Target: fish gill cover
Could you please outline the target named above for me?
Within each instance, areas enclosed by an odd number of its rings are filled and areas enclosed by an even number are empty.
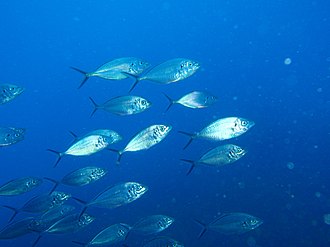
[[[109,231],[102,235],[102,241],[129,246],[159,246],[178,243],[185,246],[329,246],[329,216],[330,211],[329,192],[330,101],[329,4],[325,1],[197,1],[111,1],[107,0],[91,1],[0,1],[1,44],[0,141],[1,165],[0,189],[3,193],[0,198],[1,212],[0,246],[75,246],[88,243],[103,230],[112,225],[125,224],[127,230]],[[55,185],[44,177],[60,182],[67,175],[81,168],[92,166],[106,169],[107,173],[100,179],[84,186],[68,186],[61,182],[56,189],[72,196],[64,204],[76,209],[68,214],[79,217],[58,234],[49,234],[45,229],[65,217],[64,211],[50,221],[45,212],[31,213],[21,211],[22,207],[33,198],[50,193]],[[144,235],[130,229],[142,219],[153,215],[167,215],[175,220],[169,227],[153,235]],[[237,132],[244,124],[233,121],[220,128],[206,128],[218,120],[234,117],[251,121],[256,124],[244,132]],[[236,159],[237,151],[215,152],[211,150],[224,145],[235,145],[244,150],[244,157]],[[161,129],[139,133],[153,125],[170,126],[171,131],[163,135]],[[61,198],[41,202],[54,210],[61,208]],[[53,169],[57,156],[45,150],[66,151],[73,146]],[[132,139],[130,149],[117,164],[117,153],[109,150],[123,150]],[[192,173],[186,175],[191,165],[181,160],[196,162],[206,154],[208,163],[194,164]],[[111,100],[111,108],[105,105],[91,117],[94,107],[90,99],[101,105]],[[111,191],[99,205],[87,205],[106,191]],[[87,225],[82,219],[83,210],[94,220]],[[92,173],[76,174],[78,180],[96,176]],[[109,189],[125,183],[144,186],[126,186],[116,191]],[[200,97],[183,97],[192,92],[204,92]],[[13,213],[9,208],[20,210],[12,222],[8,223]],[[183,105],[174,104],[167,112],[170,103],[181,98]],[[209,105],[206,95],[213,95],[217,100]],[[110,204],[119,206],[113,208],[102,207]],[[146,101],[136,100],[129,96],[136,96]],[[193,141],[184,149],[191,136]],[[126,100],[112,100],[124,96]],[[25,178],[36,178],[37,183]],[[219,141],[220,134],[227,137]]]

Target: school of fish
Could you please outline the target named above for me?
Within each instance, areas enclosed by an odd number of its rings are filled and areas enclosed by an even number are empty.
[[[117,184],[109,184],[108,188],[86,201],[64,191],[68,187],[81,187],[94,183],[108,175],[108,169],[100,167],[89,166],[79,168],[66,174],[60,179],[48,177],[43,178],[28,176],[6,181],[0,186],[0,197],[7,197],[18,196],[29,192],[40,186],[45,182],[53,184],[52,189],[46,193],[41,194],[31,198],[21,206],[5,205],[0,203],[1,208],[14,212],[8,219],[8,223],[0,231],[0,240],[13,239],[28,234],[37,234],[32,246],[41,245],[42,237],[49,234],[56,235],[77,232],[93,224],[96,217],[87,213],[90,207],[111,209],[123,206],[143,197],[149,190],[148,185],[134,181],[127,181]],[[130,93],[141,81],[150,81],[161,85],[179,82],[195,74],[201,66],[199,62],[185,58],[174,58],[152,67],[149,62],[139,58],[131,57],[122,57],[106,62],[91,72],[87,72],[75,67],[70,67],[84,76],[78,88],[82,87],[90,77],[97,77],[107,80],[117,81],[132,78],[134,82],[129,90]],[[64,156],[88,156],[106,149],[118,153],[117,164],[119,164],[124,153],[147,150],[160,143],[172,132],[173,127],[169,124],[156,123],[136,132],[122,149],[116,150],[110,146],[121,141],[123,137],[113,129],[96,129],[79,136],[71,132],[75,140],[71,144],[59,151],[47,148],[58,157],[53,166],[57,166]],[[147,237],[140,246],[151,247],[184,246],[184,244],[170,237],[157,235],[176,223],[175,218],[161,214],[141,216],[140,220],[131,225],[120,222],[106,226],[86,242],[76,239],[71,240],[77,245],[88,246],[111,245],[121,243],[126,246],[125,241],[132,233]],[[237,116],[230,116],[211,121],[200,130],[192,132],[177,130],[177,132],[190,137],[183,149],[187,148],[193,140],[202,139],[218,142],[238,137],[252,128],[256,124],[251,120]],[[207,224],[198,219],[194,221],[203,228],[198,238],[203,236],[207,230],[218,232],[224,234],[241,234],[255,229],[262,224],[263,220],[255,216],[242,212],[233,212],[223,214]],[[248,152],[243,148],[233,144],[225,144],[217,146],[201,155],[199,159],[195,160],[184,158],[180,160],[191,165],[186,175],[191,173],[195,168],[201,166],[220,167],[229,165],[241,159]],[[101,104],[90,97],[93,108],[90,117],[94,115],[96,111],[100,109],[118,116],[125,116],[142,113],[152,106],[152,102],[140,96],[127,94],[114,97]],[[217,96],[205,91],[193,90],[175,100],[166,94],[163,95],[169,102],[166,112],[175,104],[194,109],[210,107],[218,101]],[[22,127],[0,126],[0,148],[6,148],[24,140],[26,130]],[[26,90],[22,87],[11,84],[1,84],[0,89],[0,105],[10,103]],[[69,199],[74,200],[83,206],[79,209],[66,203]],[[23,212],[28,213],[32,216],[16,220],[17,215]]]

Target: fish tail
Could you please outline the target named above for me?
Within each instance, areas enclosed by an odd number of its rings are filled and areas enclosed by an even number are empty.
[[[168,107],[166,108],[165,112],[167,112],[175,102],[172,100],[174,99],[172,99],[167,95],[164,93],[162,94],[168,99],[169,103]]]
[[[116,152],[118,155],[116,163],[118,166],[120,163],[121,159],[124,152],[121,150],[119,150],[107,148],[107,150],[114,152]]]
[[[198,236],[198,238],[200,238],[204,235],[206,231],[208,226],[204,223],[196,219],[194,219],[195,222],[203,227],[203,229],[202,230]]]
[[[141,78],[132,74],[124,72],[120,72],[123,74],[127,76],[128,77],[130,77],[134,79],[135,80],[129,91],[129,93],[133,90],[141,79]]]
[[[47,151],[49,151],[58,155],[58,158],[55,163],[53,167],[55,168],[57,166],[61,159],[63,155],[62,153],[51,149],[47,149]]]
[[[35,241],[33,242],[32,247],[35,247],[41,238],[42,236],[40,233],[39,235]]]
[[[81,83],[78,88],[79,89],[84,85],[89,78],[88,73],[79,69],[75,67],[70,66],[70,68],[84,75],[85,77]]]
[[[180,159],[180,160],[191,164],[191,166],[187,173],[186,172],[187,177],[192,171],[195,167],[196,166],[196,162],[192,160],[184,159]]]
[[[88,207],[88,202],[87,202],[76,197],[72,197],[72,199],[76,200],[77,202],[85,206],[83,207],[81,213],[80,211],[79,217],[81,217],[84,213]]]
[[[45,177],[43,178],[45,179],[55,184],[54,185],[54,186],[49,193],[50,194],[57,188],[60,182],[51,178]]]
[[[186,135],[190,137],[190,139],[187,144],[182,148],[185,149],[191,144],[191,143],[195,137],[195,134],[188,133],[183,131],[177,131],[180,133]]]
[[[0,205],[3,207],[9,209],[13,211],[13,215],[11,217],[8,222],[9,223],[14,219],[19,212],[20,211],[16,208],[10,206],[4,205]]]
[[[99,109],[99,105],[90,97],[89,98],[92,103],[94,107],[94,108],[90,116],[91,118],[93,116],[95,112]]]
[[[72,135],[74,139],[77,139],[78,137],[75,133],[69,130],[68,132]]]
[[[87,246],[86,243],[84,243],[76,241],[70,241],[73,243],[83,246]]]

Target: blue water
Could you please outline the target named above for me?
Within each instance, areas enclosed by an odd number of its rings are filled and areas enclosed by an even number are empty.
[[[173,1],[111,1],[107,0],[63,1],[0,1],[1,41],[0,45],[1,83],[11,83],[24,86],[27,90],[11,103],[1,106],[1,126],[26,127],[26,140],[0,150],[1,183],[22,176],[46,176],[58,179],[73,170],[90,164],[108,168],[110,172],[105,179],[84,188],[58,187],[84,200],[89,200],[106,187],[120,182],[135,181],[148,185],[149,190],[140,200],[113,210],[89,208],[88,212],[98,218],[96,222],[82,231],[74,234],[43,237],[38,246],[75,246],[70,240],[87,242],[99,231],[109,225],[120,222],[132,224],[143,216],[154,214],[167,214],[177,219],[173,225],[161,234],[174,238],[188,246],[277,246],[328,246],[330,242],[330,226],[324,223],[323,215],[330,212],[329,151],[330,87],[329,16],[330,4],[326,1],[293,0],[289,1]],[[159,85],[143,80],[132,92],[153,102],[153,107],[141,114],[122,118],[100,110],[89,119],[93,107],[88,98],[92,97],[98,102],[103,102],[113,97],[127,94],[133,80],[113,81],[91,78],[81,89],[77,89],[83,76],[68,67],[73,66],[89,71],[110,60],[126,56],[142,57],[154,65],[175,57],[185,57],[198,60],[203,66],[195,75],[177,84]],[[113,148],[123,148],[131,137],[150,124],[173,124],[173,130],[163,142],[147,151],[124,154],[120,167],[115,165],[116,154],[106,151],[87,157],[64,157],[57,168],[52,168],[57,156],[46,151],[47,148],[64,151],[72,140],[69,130],[81,135],[98,128],[108,128],[118,131],[125,138]],[[257,122],[249,132],[235,139],[224,142],[236,144],[249,150],[247,155],[233,165],[217,169],[201,166],[196,168],[189,177],[185,175],[190,166],[180,162],[179,158],[194,159],[219,144],[201,140],[194,141],[185,151],[181,149],[189,139],[176,131],[195,132],[216,119],[229,116],[241,116]],[[240,235],[227,236],[208,230],[202,238],[197,238],[201,228],[193,219],[209,222],[224,212],[245,212],[263,219],[264,223],[256,230]],[[193,90],[205,90],[218,96],[220,101],[208,109],[194,110],[175,105],[164,115],[168,103],[162,92],[176,98]],[[0,203],[19,207],[33,196],[49,191],[51,184],[45,183],[35,191],[14,198],[0,197]],[[0,246],[27,246],[35,240],[36,233],[15,239],[1,241]],[[130,246],[140,246],[145,238],[132,234],[125,243]],[[7,209],[1,209],[1,226],[5,226],[11,214]],[[288,168],[289,161],[295,165],[293,169]],[[22,213],[18,218],[28,216]],[[79,207],[74,201],[69,202]]]

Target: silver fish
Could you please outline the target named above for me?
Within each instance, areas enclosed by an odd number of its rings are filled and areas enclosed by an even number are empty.
[[[20,212],[39,213],[43,213],[51,209],[59,206],[63,204],[67,200],[71,197],[71,195],[63,192],[55,191],[50,194],[45,194],[34,197],[27,202],[22,207],[18,209],[10,206],[4,205],[1,206],[10,209],[14,212],[12,216],[9,221],[10,222],[13,220],[16,215]]]
[[[0,186],[0,196],[7,196],[20,195],[30,191],[39,186],[42,184],[43,180],[39,178],[33,177],[24,177],[16,179],[10,181],[5,184]]]
[[[198,223],[203,226],[203,229],[199,236],[199,238],[205,233],[207,229],[215,231],[224,234],[241,234],[255,229],[260,226],[263,222],[261,219],[251,215],[244,213],[229,213],[220,216],[210,223],[209,224],[205,224],[197,220],[194,220]]]
[[[149,240],[143,244],[143,247],[183,247],[185,246],[181,243],[171,238],[163,236],[159,236],[161,237],[156,237],[152,239]]]
[[[181,97],[180,99],[176,100],[171,99],[168,95],[164,94],[167,99],[168,99],[170,103],[166,110],[167,112],[173,104],[180,104],[189,108],[196,109],[209,107],[217,101],[217,97],[206,92],[198,91],[193,91]]]
[[[139,82],[143,80],[147,80],[155,82],[161,84],[167,84],[180,81],[189,77],[193,75],[200,67],[199,63],[190,59],[182,58],[175,58],[162,63],[154,67],[145,73],[143,76],[139,77],[135,75],[130,76],[135,77],[135,81],[133,85],[130,90],[131,92],[137,84]],[[125,75],[129,75],[130,73],[124,72]]]
[[[88,156],[95,153],[100,151],[106,148],[113,140],[103,135],[89,135],[79,139],[70,146],[67,150],[63,152],[59,152],[51,149],[46,149],[49,151],[54,153],[58,155],[58,158],[54,166],[55,168],[63,156],[67,155],[78,156]]]
[[[95,219],[96,218],[85,213],[81,215],[78,213],[74,213],[76,214],[71,214],[59,220],[43,232],[39,234],[38,238],[36,240],[33,244],[32,247],[36,246],[42,236],[43,233],[56,234],[60,234],[73,233],[78,231],[82,229],[92,223]]]
[[[0,231],[0,239],[11,239],[15,238],[31,233],[31,225],[33,225],[35,220],[33,217],[27,217],[29,218],[25,218],[18,221],[12,222],[14,223],[9,224],[2,229]]]
[[[75,209],[75,207],[71,205],[66,205],[64,204],[60,206],[53,208],[46,212],[36,219],[30,227],[34,232],[43,232],[45,231],[56,222],[63,218],[70,213]]]
[[[139,183],[135,182],[127,182],[119,184],[110,187],[106,190],[95,197],[92,201],[88,202],[81,201],[81,199],[73,198],[85,205],[82,211],[83,213],[88,207],[92,206],[112,209],[132,202],[138,199],[148,191],[148,187]]]
[[[152,216],[148,216],[141,219],[136,223],[134,225],[131,229],[141,234],[147,235],[150,234],[158,233],[166,229],[174,222],[174,218],[164,215],[150,215]]]
[[[215,121],[210,124],[197,133],[193,134],[181,131],[178,132],[190,136],[190,140],[189,141],[184,148],[188,147],[192,140],[198,138],[216,141],[220,141],[229,139],[237,137],[243,134],[256,124],[252,121],[238,117],[229,117],[225,118],[222,118]]]
[[[212,166],[221,166],[233,163],[242,157],[246,154],[246,151],[240,147],[232,144],[226,144],[212,149],[204,154],[200,159],[196,161],[184,159],[180,159],[186,162],[191,163],[191,167],[187,173],[187,175],[190,174],[193,169],[196,165],[202,164]]]
[[[89,98],[93,104],[94,105],[94,109],[92,113],[91,114],[92,117],[98,109],[102,109],[108,112],[121,116],[131,115],[135,114],[140,113],[151,107],[151,102],[141,97],[137,96],[127,95],[129,96],[121,96],[113,98],[107,101],[101,105],[98,105],[91,97]]]
[[[5,146],[11,145],[23,140],[24,140],[25,132],[26,130],[23,128],[5,127],[0,127],[0,147]]]
[[[76,241],[72,241],[72,242],[83,246],[87,246],[98,245],[96,246],[103,245],[110,245],[121,242],[125,240],[131,228],[129,225],[123,223],[119,223],[110,226],[104,229],[95,236],[91,241],[87,243],[83,243]]]
[[[109,145],[112,144],[116,143],[122,140],[122,136],[120,134],[113,130],[109,129],[95,129],[97,130],[93,130],[84,135],[80,137],[71,131],[70,130],[71,135],[75,138],[74,142],[78,142],[77,141],[89,136],[95,135],[99,135],[107,137],[107,142],[108,140]]]
[[[52,189],[53,192],[56,189],[59,184],[62,184],[70,186],[83,186],[94,182],[100,179],[106,175],[107,174],[107,170],[103,168],[98,167],[94,167],[90,166],[92,167],[86,167],[75,170],[71,172],[65,176],[59,181],[49,178],[46,177],[44,178],[54,183],[55,185]]]
[[[11,101],[24,92],[24,88],[11,84],[1,84],[0,87],[0,105],[3,104],[7,103]]]
[[[74,67],[71,68],[85,75],[84,79],[79,86],[80,89],[90,77],[98,77],[109,80],[120,80],[125,79],[129,77],[121,72],[132,74],[130,75],[138,75],[151,65],[149,63],[141,59],[133,57],[124,57],[122,58],[118,58],[104,64],[98,68],[93,72],[86,72]]]
[[[128,152],[133,152],[137,151],[146,150],[159,143],[160,142],[168,135],[172,128],[172,126],[168,125],[153,125],[136,134],[129,142],[124,149],[117,151],[119,150],[110,149],[108,150],[114,151],[118,153],[118,157],[117,162],[119,165],[123,153]]]

